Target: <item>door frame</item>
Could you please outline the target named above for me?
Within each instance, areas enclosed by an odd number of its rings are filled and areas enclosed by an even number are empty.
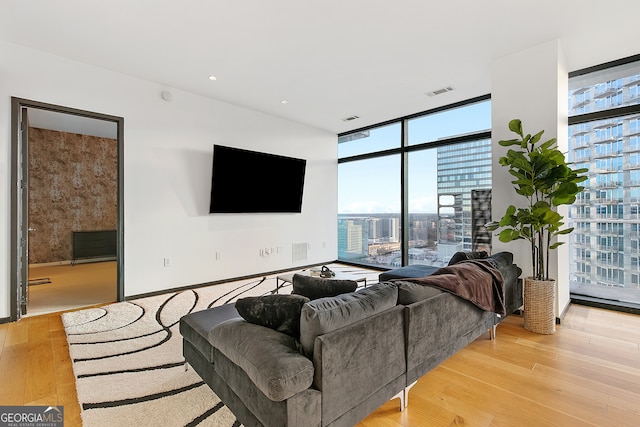
[[[117,125],[117,242],[117,281],[117,301],[124,301],[124,146],[124,118],[120,117],[52,104],[15,97],[11,97],[11,236],[10,299],[10,321],[20,320],[21,315],[20,302],[21,290],[28,285],[23,282],[18,266],[22,252],[27,250],[27,245],[20,245],[23,234],[21,229],[28,227],[28,224],[22,224],[22,219],[18,214],[21,201],[19,187],[28,175],[28,170],[24,170],[20,167],[22,146],[21,136],[20,115],[21,108],[33,108],[112,122]],[[22,209],[28,210],[28,206],[21,205]],[[29,191],[25,187],[22,191]]]

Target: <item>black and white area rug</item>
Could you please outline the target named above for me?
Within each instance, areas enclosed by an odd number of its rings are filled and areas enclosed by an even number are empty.
[[[69,346],[84,427],[109,426],[200,426],[233,427],[241,425],[231,412],[191,368],[185,369],[179,325],[180,318],[188,313],[225,304],[247,296],[267,295],[274,292],[276,287],[276,275],[227,283],[124,302],[63,314],[62,318]],[[377,282],[378,272],[344,265],[330,264],[332,270],[356,277],[366,277],[368,284]],[[291,287],[286,285],[279,292],[290,293]]]

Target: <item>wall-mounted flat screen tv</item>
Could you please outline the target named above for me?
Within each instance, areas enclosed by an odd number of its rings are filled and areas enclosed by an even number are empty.
[[[210,207],[210,213],[300,213],[302,208],[302,202],[306,164],[306,160],[218,145],[214,145]]]

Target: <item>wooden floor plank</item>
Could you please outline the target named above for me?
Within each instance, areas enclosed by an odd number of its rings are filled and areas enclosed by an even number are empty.
[[[26,344],[28,340],[28,331],[29,319],[24,319],[19,322],[13,322],[1,326],[6,327],[6,336],[5,340],[4,347],[9,347],[20,344]]]
[[[7,331],[8,328],[0,328],[0,356],[1,356],[5,341],[6,341]]]
[[[29,337],[27,353],[27,366],[25,392],[25,400],[28,402],[39,401],[48,396],[56,396],[57,394],[53,353],[51,342],[48,318],[39,319],[34,317],[31,320],[29,327]]]
[[[533,370],[528,370],[512,365],[508,368],[509,375],[505,375],[504,364],[489,358],[480,358],[476,355],[461,352],[446,361],[445,367],[472,378],[479,370],[484,372],[482,381],[486,387],[494,385],[503,390],[511,390],[514,394],[565,414],[569,414],[583,420],[590,419],[604,424],[607,420],[607,395],[598,390],[591,390],[591,395],[585,396],[583,388],[545,376]]]
[[[27,370],[26,364],[28,343],[22,343],[9,346],[4,346],[2,354],[0,357],[0,384],[3,384],[0,388],[0,405],[23,405],[25,401],[25,392],[26,378],[25,374]]]
[[[491,425],[532,426],[546,425],[563,426],[578,425],[578,420],[570,415],[541,404],[530,398],[523,384],[519,387],[514,389],[507,389],[475,377],[470,378],[469,376],[448,368],[445,362],[420,380],[421,381],[441,377],[450,381],[451,385],[446,391],[446,395],[454,397],[478,408],[493,414],[495,418]]]

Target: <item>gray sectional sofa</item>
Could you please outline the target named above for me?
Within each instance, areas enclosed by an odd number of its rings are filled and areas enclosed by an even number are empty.
[[[353,292],[304,302],[300,312],[299,337],[268,327],[246,321],[231,304],[187,315],[180,322],[185,360],[205,381],[245,426],[353,426],[391,398],[399,397],[401,410],[407,405],[408,390],[419,378],[460,349],[489,330],[491,337],[495,336],[495,327],[502,317],[448,291],[409,278],[379,283]],[[520,270],[507,252],[485,261],[499,271],[504,283],[504,313],[511,313],[522,305]]]

